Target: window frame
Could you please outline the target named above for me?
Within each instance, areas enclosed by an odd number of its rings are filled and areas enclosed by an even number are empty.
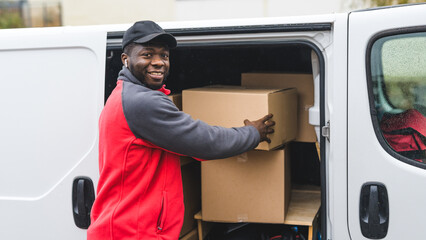
[[[400,35],[405,34],[426,32],[426,26],[416,26],[412,27],[391,29],[379,32],[371,37],[368,43],[366,51],[366,70],[367,88],[369,100],[370,114],[373,126],[374,131],[379,142],[385,151],[393,157],[403,162],[419,168],[426,169],[426,164],[422,163],[410,158],[404,156],[395,151],[387,142],[382,133],[379,122],[377,116],[377,112],[375,104],[375,97],[373,91],[374,84],[373,84],[371,64],[372,50],[374,44],[378,40],[385,37]],[[387,102],[391,104],[390,100]]]

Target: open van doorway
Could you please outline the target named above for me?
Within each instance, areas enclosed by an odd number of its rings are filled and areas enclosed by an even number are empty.
[[[309,76],[310,94],[311,103],[301,106],[308,114],[310,108],[316,108],[310,113],[319,114],[313,118],[315,127],[309,123],[309,114],[306,115],[306,125],[310,126],[313,133],[310,140],[291,142],[292,147],[291,166],[292,185],[296,188],[303,188],[307,186],[321,194],[325,188],[325,182],[321,177],[325,168],[320,166],[326,162],[320,160],[320,147],[318,138],[320,123],[320,90],[320,74],[324,79],[324,62],[322,54],[316,45],[306,40],[307,37],[294,37],[279,39],[250,39],[254,35],[248,35],[246,40],[239,35],[230,35],[230,39],[218,41],[214,39],[202,40],[197,36],[192,40],[187,36],[183,42],[177,35],[178,47],[170,50],[170,74],[166,83],[168,89],[175,93],[180,93],[185,89],[215,85],[241,85],[244,74],[258,73],[300,75]],[[108,34],[109,38],[106,53],[107,57],[105,79],[105,102],[115,86],[118,74],[122,67],[120,56],[122,52],[121,45],[122,32],[113,32]],[[321,211],[325,211],[324,207],[316,216],[318,225],[322,222],[319,216]],[[309,229],[302,227],[303,232],[307,237]],[[325,200],[325,196],[320,196],[319,203]],[[271,87],[265,78],[265,87]]]

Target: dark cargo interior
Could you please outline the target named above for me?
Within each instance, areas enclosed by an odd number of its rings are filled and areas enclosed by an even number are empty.
[[[249,72],[276,72],[299,73],[312,73],[311,62],[311,48],[305,45],[300,44],[266,45],[259,45],[254,45],[203,46],[197,46],[179,47],[170,51],[170,74],[166,83],[168,88],[172,90],[172,93],[179,93],[184,89],[215,84],[232,85],[239,85],[241,80],[240,73]],[[122,66],[120,57],[121,53],[121,49],[112,49],[107,51],[106,76],[105,100],[108,97],[115,85],[117,75]]]
[[[225,45],[209,44],[188,46],[190,45],[180,46],[170,51],[170,74],[166,83],[168,88],[174,93],[179,93],[185,89],[217,84],[226,85],[240,85],[241,79],[241,73],[254,72],[312,73],[311,60],[311,47],[304,44],[290,43],[266,43],[242,44],[233,43]],[[315,143],[291,142],[291,174],[292,184],[320,186],[320,163]],[[271,239],[266,237],[268,230],[271,234],[284,235],[283,231],[294,234],[294,230],[289,226],[281,226],[266,224],[233,224],[217,223],[208,236],[204,237],[209,240],[222,239]],[[108,47],[107,52],[105,83],[105,102],[115,86],[118,73],[122,67],[120,56],[122,52],[120,47]],[[307,240],[308,228],[299,226],[298,230]],[[282,237],[277,239],[295,239]]]

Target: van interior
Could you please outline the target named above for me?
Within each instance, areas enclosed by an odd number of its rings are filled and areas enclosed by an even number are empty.
[[[185,89],[210,85],[241,85],[241,73],[256,72],[303,73],[312,74],[311,47],[302,43],[247,43],[231,42],[220,44],[207,43],[197,44],[187,44],[170,50],[170,74],[166,83],[168,89],[175,93],[179,93]],[[203,235],[203,239],[272,239],[272,235],[266,238],[266,231],[272,231],[276,235],[282,235],[284,230],[293,234],[296,230],[307,239],[309,234],[314,236],[310,239],[318,239],[320,230],[319,226],[314,233],[309,233],[308,227],[293,225],[238,223],[213,223],[211,230]],[[291,142],[291,179],[293,187],[302,186],[308,186],[320,191],[320,165],[318,147],[317,143]],[[107,45],[107,57],[105,79],[105,102],[115,86],[118,73],[123,66],[120,57],[122,51],[120,45]],[[192,171],[200,171],[199,162],[194,162],[198,167],[192,168]],[[317,216],[317,225],[320,225],[320,217]],[[200,206],[201,196],[198,196],[198,206]],[[194,189],[198,194],[200,189]],[[186,216],[184,221],[189,221]],[[198,178],[201,173],[197,173]],[[237,236],[246,236],[241,238]]]

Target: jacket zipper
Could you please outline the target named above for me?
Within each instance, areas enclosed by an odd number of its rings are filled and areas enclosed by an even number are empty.
[[[161,208],[157,223],[157,233],[161,233],[163,231],[164,225],[165,220],[167,211],[167,194],[164,190],[163,193],[162,199]]]

